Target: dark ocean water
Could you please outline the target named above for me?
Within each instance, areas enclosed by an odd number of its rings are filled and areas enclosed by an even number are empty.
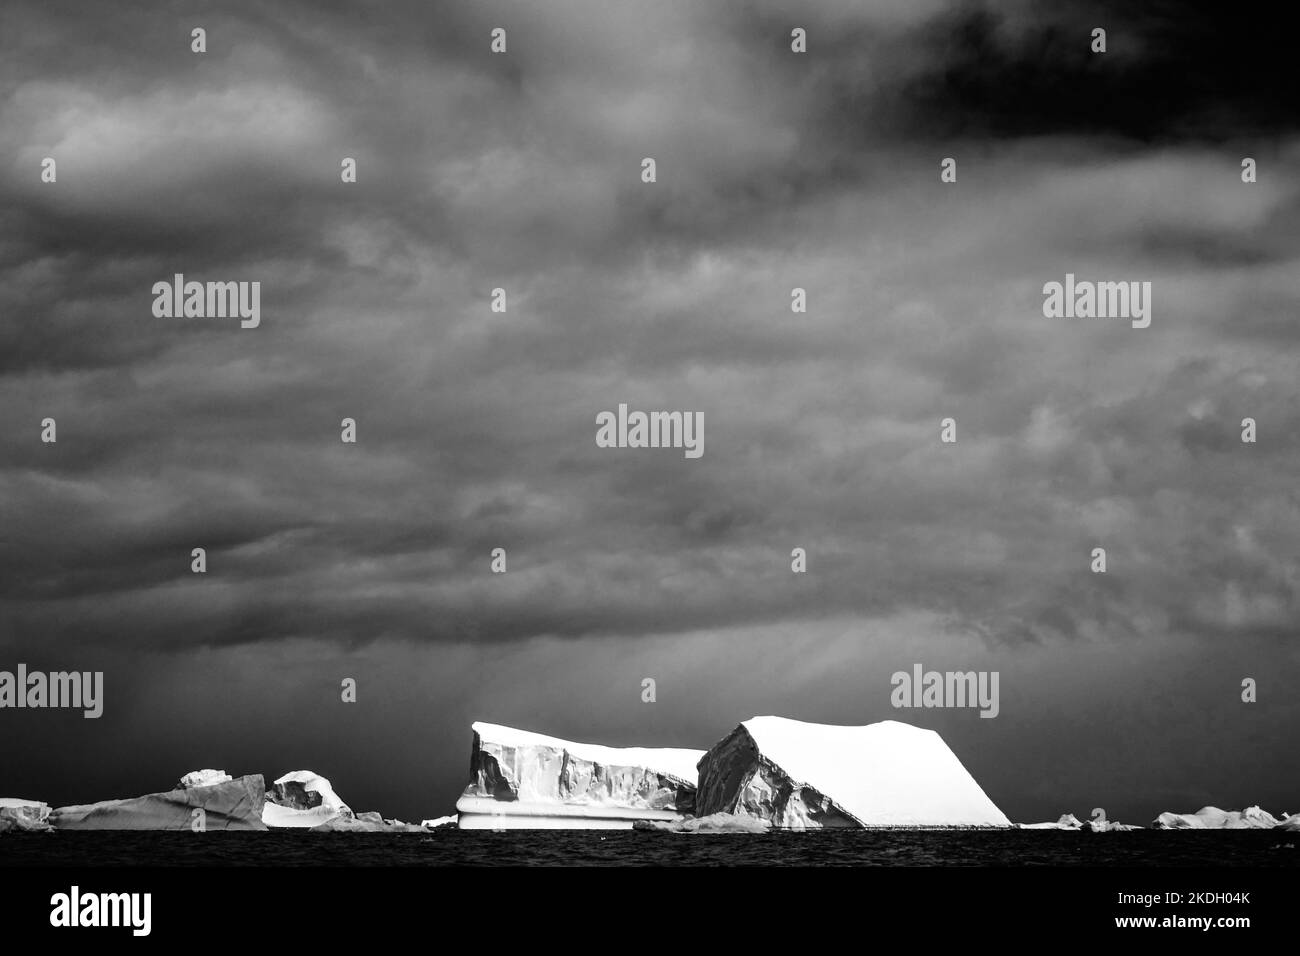
[[[1044,831],[824,831],[760,834],[687,834],[635,831],[464,831],[446,829],[422,833],[207,832],[61,832],[0,836],[0,866],[494,866],[547,865],[576,866],[749,866],[1200,867],[1300,867],[1300,834],[1267,831],[1140,831],[1105,833]]]

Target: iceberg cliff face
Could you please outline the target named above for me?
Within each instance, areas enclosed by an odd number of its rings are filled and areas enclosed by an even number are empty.
[[[673,820],[693,810],[697,762],[704,752],[677,748],[615,748],[573,742],[493,724],[474,722],[470,780],[457,803],[460,829],[541,828],[628,828],[638,819]]]
[[[989,799],[937,733],[892,720],[858,727],[822,725],[769,716],[748,719],[706,753],[699,765],[696,811],[700,816],[722,812],[754,817],[783,828],[906,826],[1011,826],[1010,821]]]

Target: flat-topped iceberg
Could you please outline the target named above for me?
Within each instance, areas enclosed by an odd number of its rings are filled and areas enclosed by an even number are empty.
[[[936,732],[889,720],[863,726],[824,725],[771,716],[748,719],[707,752],[700,762],[695,812],[702,816],[721,812],[754,817],[781,828],[864,827],[1012,826],[1006,816],[995,806]]]
[[[266,826],[277,828],[312,828],[354,816],[353,812],[335,793],[329,780],[311,771],[292,771],[276,779],[267,794],[261,817]]]
[[[265,794],[264,778],[259,774],[253,774],[206,786],[193,786],[131,798],[56,808],[49,815],[49,823],[58,830],[265,830],[261,817]]]
[[[636,820],[675,820],[693,810],[697,764],[703,751],[675,748],[616,748],[575,742],[484,722],[474,722],[470,779],[456,805],[460,829],[573,828],[630,828]]]

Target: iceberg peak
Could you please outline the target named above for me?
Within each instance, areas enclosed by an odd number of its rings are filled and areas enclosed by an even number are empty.
[[[698,815],[726,812],[754,816],[785,828],[908,826],[1012,826],[1006,816],[995,806],[936,732],[891,719],[857,727],[820,724],[773,716],[757,716],[743,722],[705,754],[699,765]]]
[[[229,782],[235,778],[223,771],[210,769],[204,769],[187,773],[181,777],[176,789],[188,789],[207,786],[211,786]]]

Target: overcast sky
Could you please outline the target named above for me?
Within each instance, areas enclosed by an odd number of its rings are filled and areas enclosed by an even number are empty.
[[[472,719],[602,743],[706,748],[755,713],[853,725],[894,717],[937,729],[1008,816],[1032,821],[1100,806],[1127,823],[1206,804],[1299,812],[1300,373],[1300,118],[1288,35],[1263,15],[1213,23],[1195,4],[950,4],[927,0],[707,3],[586,0],[101,6],[39,0],[3,4],[0,36],[0,668],[104,670],[105,714],[0,710],[0,794],[68,804],[166,789],[186,770],[325,773],[351,807],[412,819],[449,812],[467,773]],[[1001,714],[890,708],[890,674],[913,667],[999,670]],[[154,318],[152,284],[173,276],[261,282],[261,327],[230,320]],[[596,447],[596,414],[619,406],[702,412],[705,454]],[[1152,282],[1152,322],[1044,318],[1042,285],[1066,277]],[[1107,54],[1088,52],[1092,27],[1108,28]],[[790,573],[791,548],[808,550],[808,574]],[[208,573],[189,572],[193,547],[207,548]],[[789,51],[794,26],[808,30],[808,54]],[[358,703],[339,701],[342,678],[358,680]],[[793,287],[807,289],[808,314],[790,312]],[[494,547],[507,549],[508,573],[489,573]],[[1258,160],[1258,183],[1240,182],[1244,156]],[[357,183],[340,182],[341,158],[357,159]],[[1258,680],[1258,703],[1241,703],[1242,678]],[[958,442],[939,442],[942,418],[956,418]],[[1239,441],[1245,416],[1258,420],[1258,443]],[[957,159],[957,183],[940,183],[942,158]],[[508,30],[507,54],[488,50],[496,26]],[[339,441],[343,417],[357,420],[357,444]],[[1088,570],[1096,546],[1107,548],[1107,574]],[[57,444],[39,441],[44,417],[57,419]],[[207,53],[190,52],[193,27],[207,29]],[[40,182],[42,158],[57,160],[57,183]],[[507,290],[508,312],[489,311],[494,287]],[[656,158],[658,182],[640,182],[645,156]],[[657,680],[657,703],[641,703],[644,677]]]

